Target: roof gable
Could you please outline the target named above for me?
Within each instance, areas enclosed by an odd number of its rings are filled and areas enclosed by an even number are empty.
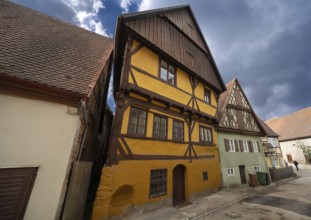
[[[269,126],[276,132],[280,135],[279,140],[282,141],[296,139],[308,138],[311,137],[311,107],[306,108],[285,116],[277,118],[270,119],[264,122]]]
[[[118,21],[116,35],[116,39],[119,39],[127,35],[127,30],[131,31],[132,34],[152,49],[157,49],[161,55],[173,61],[187,72],[195,75],[205,83],[219,93],[225,90],[225,86],[215,62],[196,21],[189,6],[181,6],[177,7],[167,8],[121,15]],[[116,75],[116,80],[120,74],[122,62],[121,60],[123,56],[124,44],[125,39],[121,40],[116,40],[116,48],[120,48],[120,51],[116,51],[115,73]]]
[[[227,91],[221,94],[219,99],[218,112],[218,118],[220,131],[222,129],[227,130],[257,134],[262,133],[264,130],[261,125],[259,121],[241,87],[237,79],[232,79],[227,85]]]
[[[113,49],[113,40],[59,20],[24,7],[15,4],[8,1],[0,1],[0,18],[1,22],[0,31],[0,77],[10,78],[18,80],[19,82],[32,83],[42,88],[52,88],[56,90],[65,91],[87,97],[93,88],[99,76]]]
[[[188,36],[199,46],[206,52],[208,52],[207,46],[204,38],[196,21],[196,20],[193,15],[190,8],[186,7],[188,8],[182,8],[178,10],[169,11],[164,13],[165,16],[181,30]]]

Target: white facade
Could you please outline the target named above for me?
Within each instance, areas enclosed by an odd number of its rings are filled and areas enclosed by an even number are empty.
[[[280,142],[280,145],[282,150],[283,156],[286,161],[288,161],[288,156],[286,155],[291,155],[293,162],[295,159],[298,163],[302,164],[306,164],[306,160],[302,150],[301,149],[297,147],[297,143],[300,142],[305,144],[311,146],[311,138],[307,138],[307,139],[294,140],[288,141],[284,141]]]
[[[56,212],[67,168],[74,141],[79,127],[79,115],[67,114],[68,106],[49,102],[3,94],[0,95],[0,167],[24,167],[39,166],[37,175],[28,204],[24,218],[26,220],[31,220],[54,219]]]

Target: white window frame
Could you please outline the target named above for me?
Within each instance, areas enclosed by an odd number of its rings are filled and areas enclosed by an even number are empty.
[[[229,143],[229,148],[230,146],[229,152],[236,152],[235,148],[235,144],[234,139],[228,139]]]
[[[227,168],[227,175],[230,176],[235,176],[235,173],[234,168]]]
[[[258,148],[260,147],[257,145],[257,141],[252,140],[254,141],[252,141],[253,145],[253,152],[258,153],[259,152]]]
[[[254,166],[255,172],[260,172],[261,171],[260,166]]]
[[[243,147],[244,151],[242,152],[249,152],[248,141],[246,140],[242,140],[243,144]]]
[[[279,167],[279,163],[277,158],[275,157],[271,157],[272,167]]]

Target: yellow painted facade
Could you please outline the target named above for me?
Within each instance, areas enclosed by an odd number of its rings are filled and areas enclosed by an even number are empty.
[[[172,205],[173,189],[173,169],[180,164],[184,167],[185,197],[185,202],[189,202],[190,198],[201,193],[213,191],[221,186],[221,177],[218,150],[217,135],[213,124],[207,117],[215,118],[217,108],[216,93],[200,81],[194,89],[188,75],[184,70],[176,67],[176,85],[171,85],[159,78],[159,70],[160,56],[145,46],[142,47],[140,42],[133,40],[131,49],[133,53],[129,59],[130,67],[127,84],[132,85],[140,91],[154,95],[157,99],[148,100],[147,96],[130,91],[124,102],[122,111],[116,111],[115,117],[122,117],[120,124],[120,133],[116,138],[116,142],[112,142],[110,150],[115,147],[113,143],[118,143],[117,157],[122,158],[124,153],[129,158],[121,159],[116,163],[102,168],[102,176],[93,207],[92,219],[105,219],[119,214],[132,207],[156,207],[160,205]],[[138,108],[147,111],[145,135],[138,137],[129,134],[128,130],[131,108]],[[167,189],[165,194],[157,197],[150,197],[150,172],[157,169],[167,169]],[[167,118],[167,138],[161,140],[153,138],[153,122],[155,114]],[[173,119],[184,123],[184,137],[182,141],[173,141]],[[200,125],[212,130],[213,144],[200,144]],[[184,106],[191,111],[195,111],[205,115],[205,118],[200,116],[193,117],[189,127],[189,111],[184,112],[178,107],[168,105],[161,101],[162,98],[166,100],[170,100],[177,105]],[[204,103],[204,88],[210,90],[211,104]],[[207,172],[208,179],[203,180],[203,172]],[[136,47],[141,47],[139,50],[135,51]]]
[[[134,205],[141,206],[151,203],[159,202],[165,200],[171,201],[173,184],[172,183],[172,171],[175,166],[181,164],[186,167],[185,179],[186,185],[186,200],[189,201],[190,197],[206,191],[207,189],[214,190],[218,188],[220,180],[218,153],[214,159],[206,160],[193,160],[190,164],[189,160],[177,160],[165,161],[165,164],[162,160],[146,161],[122,161],[117,165],[106,167],[103,170],[101,182],[106,183],[100,185],[97,192],[97,196],[93,208],[93,214],[92,219],[101,219],[113,216],[118,215],[128,208]],[[156,198],[149,198],[150,176],[150,170],[155,169],[161,169],[164,168],[168,170],[167,177],[167,194]],[[203,181],[202,174],[203,171],[207,171],[210,179],[207,181]],[[124,186],[129,186],[123,192],[121,187],[125,188]],[[197,180],[195,181],[188,181],[190,180]]]

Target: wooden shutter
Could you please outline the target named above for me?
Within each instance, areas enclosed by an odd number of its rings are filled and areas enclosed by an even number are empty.
[[[0,219],[23,219],[24,214],[26,210],[28,202],[32,190],[38,167],[32,167],[30,168],[8,168],[0,169]]]
[[[229,140],[228,139],[224,139],[225,151],[228,152],[229,152],[230,148],[229,144]]]
[[[243,141],[241,140],[239,140],[239,143],[241,152],[244,152],[244,148]]]
[[[259,152],[261,152],[261,144],[260,146],[259,141],[257,141],[258,151]]]
[[[252,141],[248,141],[249,148],[249,152],[254,152],[253,147],[253,142]]]
[[[235,144],[235,148],[236,152],[239,152],[239,147],[238,140],[235,139],[234,142]]]

